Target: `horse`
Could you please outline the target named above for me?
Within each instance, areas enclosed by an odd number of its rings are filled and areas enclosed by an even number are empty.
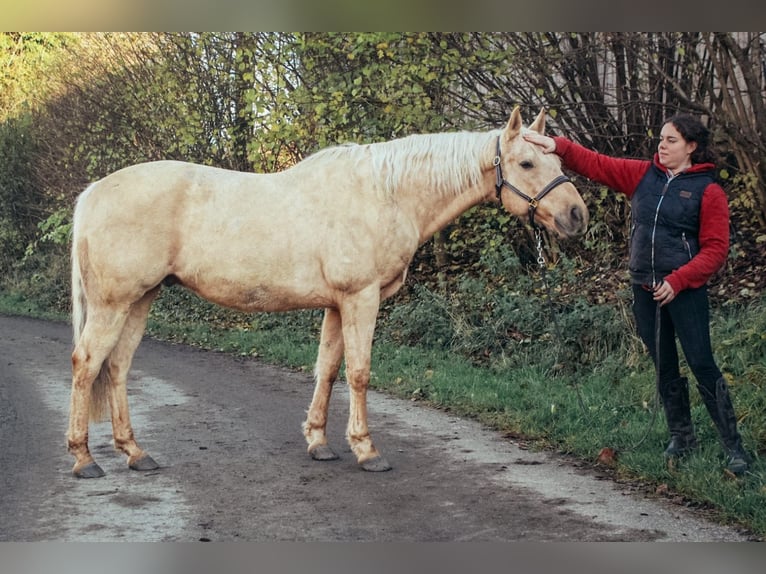
[[[392,467],[374,445],[368,428],[367,401],[373,335],[381,301],[395,294],[404,283],[409,265],[418,247],[466,210],[482,202],[494,202],[563,238],[581,235],[588,225],[588,209],[574,185],[562,173],[559,158],[522,139],[523,130],[545,131],[545,109],[525,128],[517,105],[502,129],[412,135],[379,143],[341,145],[322,149],[284,170],[265,174],[242,172],[178,161],[160,160],[127,166],[89,185],[75,200],[71,250],[73,352],[67,451],[76,458],[72,473],[81,479],[105,476],[88,448],[88,424],[111,414],[114,447],[126,455],[129,469],[148,472],[160,466],[136,441],[130,419],[127,395],[128,370],[144,333],[151,304],[164,284],[178,284],[219,305],[246,312],[274,312],[301,309],[324,309],[314,374],[315,390],[302,428],[311,458],[322,461],[339,458],[325,437],[331,391],[344,358],[350,397],[346,439],[363,471],[387,471]]]

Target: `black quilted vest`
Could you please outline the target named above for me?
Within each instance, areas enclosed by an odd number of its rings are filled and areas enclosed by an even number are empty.
[[[630,270],[632,282],[647,285],[658,283],[674,270],[687,263],[699,250],[699,213],[704,190],[713,181],[712,170],[693,173],[682,173],[670,180],[664,172],[653,163],[631,196],[632,227],[631,231]]]

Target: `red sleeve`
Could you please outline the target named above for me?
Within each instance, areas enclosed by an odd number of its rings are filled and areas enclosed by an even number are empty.
[[[590,179],[598,182],[630,198],[644,175],[651,166],[651,162],[646,160],[615,158],[592,151],[561,136],[553,137],[556,144],[556,154],[560,156],[564,167]]]
[[[700,207],[700,224],[699,241],[700,249],[690,262],[674,271],[665,278],[677,293],[684,289],[700,287],[708,282],[711,276],[723,266],[727,259],[729,247],[729,211],[727,199],[724,191],[718,184],[714,183],[705,188]]]

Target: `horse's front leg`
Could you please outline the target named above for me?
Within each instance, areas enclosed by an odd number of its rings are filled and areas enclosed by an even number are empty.
[[[338,376],[343,356],[343,340],[341,328],[341,316],[337,310],[328,308],[325,313],[322,325],[319,349],[315,370],[316,382],[312,401],[307,414],[307,418],[303,425],[304,434],[308,443],[308,451],[314,460],[334,460],[339,457],[327,443],[326,431],[329,403],[333,385]]]
[[[345,345],[346,371],[349,386],[350,406],[347,434],[347,439],[362,468],[367,471],[378,472],[390,470],[391,466],[380,454],[373,443],[368,429],[367,394],[370,378],[372,341],[380,300],[380,289],[368,288],[345,302],[342,311],[342,328]]]

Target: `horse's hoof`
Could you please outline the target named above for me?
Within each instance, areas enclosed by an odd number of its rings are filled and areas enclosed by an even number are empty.
[[[377,456],[359,463],[362,469],[369,472],[383,472],[391,470],[391,466],[386,459],[381,456]]]
[[[94,462],[92,462],[79,469],[74,469],[73,474],[78,478],[88,479],[91,478],[99,478],[105,476],[105,473],[99,465]]]
[[[327,461],[336,460],[340,457],[327,445],[325,444],[323,445],[319,445],[311,450],[309,454],[310,454],[313,460],[322,461]]]
[[[133,462],[128,464],[131,470],[142,471],[146,471],[155,470],[159,468],[159,466],[153,458],[147,454]]]

